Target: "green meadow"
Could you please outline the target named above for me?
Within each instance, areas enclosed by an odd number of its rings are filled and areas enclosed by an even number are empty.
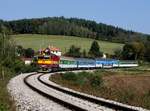
[[[12,35],[12,36],[14,39],[17,45],[21,45],[25,48],[32,48],[37,51],[37,50],[41,48],[45,48],[50,45],[53,46],[60,48],[63,54],[68,50],[71,45],[74,45],[81,48],[81,50],[85,49],[88,52],[90,48],[91,44],[93,41],[93,39],[84,38],[78,37],[67,36],[53,35],[46,35],[30,34],[20,34],[18,35]],[[104,41],[98,41],[98,42],[100,46],[101,51],[105,53],[113,54],[114,50],[119,49],[121,49],[122,48],[124,44],[117,43],[113,43]]]

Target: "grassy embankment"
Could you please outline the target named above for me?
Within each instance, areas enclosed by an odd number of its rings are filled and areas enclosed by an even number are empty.
[[[71,45],[73,45],[77,46],[81,48],[81,50],[86,49],[87,53],[89,51],[91,44],[93,41],[93,39],[84,38],[78,37],[65,36],[51,35],[45,35],[29,34],[21,34],[17,35],[13,35],[14,39],[15,40],[17,45],[21,45],[25,48],[34,48],[32,49],[37,50],[41,48],[39,47],[44,48],[48,46],[48,45],[52,45],[56,47],[59,47],[62,51],[63,54],[69,49]],[[107,53],[111,54],[117,49],[121,49],[123,46],[123,44],[107,42],[105,41],[98,41],[99,45],[100,45],[101,51],[105,52],[103,53]]]
[[[15,107],[16,108],[14,103],[10,98],[10,96],[7,90],[7,85],[10,79],[16,75],[12,75],[14,74],[7,69],[5,69],[5,75],[3,78],[1,71],[0,74],[0,111],[15,111]],[[0,68],[1,70],[1,66]]]
[[[17,59],[18,60],[14,60],[16,61],[14,65],[13,63],[13,65],[9,63],[9,65],[12,67],[7,68],[9,67],[5,67],[0,65],[0,111],[16,111],[16,108],[15,103],[12,99],[12,98],[8,92],[7,89],[7,85],[10,79],[14,77],[20,73],[31,72],[37,71],[37,68],[33,66],[29,66],[23,65],[25,64],[21,61]]]
[[[90,94],[101,97],[117,101],[128,104],[132,105],[139,106],[150,109],[150,68],[144,71],[140,69],[144,66],[137,68],[137,70],[133,68],[129,69],[119,69],[113,70],[115,69],[105,70],[99,70],[94,73],[89,73],[83,72],[78,74],[70,73],[63,74],[53,75],[50,79],[55,82],[62,85],[63,86],[71,88],[78,91]]]

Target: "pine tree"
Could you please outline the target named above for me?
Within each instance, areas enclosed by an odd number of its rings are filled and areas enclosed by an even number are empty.
[[[80,57],[81,55],[80,48],[73,45],[72,45],[69,50],[66,54],[68,56],[76,57]]]
[[[93,41],[93,42],[89,51],[89,55],[92,57],[100,57],[102,55],[100,51],[100,47],[97,41]]]

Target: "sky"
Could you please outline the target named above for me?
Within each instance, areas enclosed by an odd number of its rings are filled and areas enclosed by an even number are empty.
[[[7,20],[12,20],[28,18],[37,18],[46,17],[63,16],[68,18],[72,17],[88,19],[89,20],[93,20],[99,23],[105,23],[111,25],[117,26],[125,29],[130,30],[136,31],[148,34],[150,34],[150,0],[0,0],[0,19]]]

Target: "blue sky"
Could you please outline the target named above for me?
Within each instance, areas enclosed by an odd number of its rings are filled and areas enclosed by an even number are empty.
[[[121,27],[127,29],[136,31],[150,34],[150,0],[0,0],[0,19],[6,20],[10,20],[28,18],[37,18],[50,16],[51,17],[55,16],[74,17],[83,18],[96,21],[96,22],[100,22],[104,23]]]

